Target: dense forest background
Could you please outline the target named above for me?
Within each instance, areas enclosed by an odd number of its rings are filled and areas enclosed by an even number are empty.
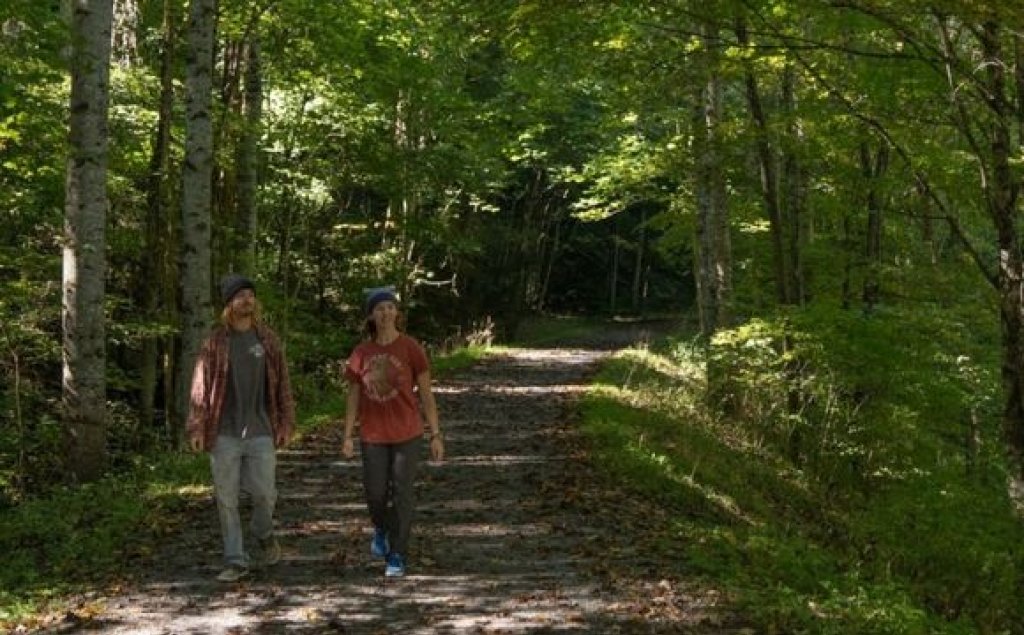
[[[217,314],[216,280],[234,270],[253,276],[267,316],[286,340],[299,403],[311,404],[339,391],[338,364],[358,335],[363,287],[395,283],[409,311],[410,327],[435,349],[514,338],[524,319],[537,314],[633,317],[693,315],[694,330],[674,343],[678,351],[699,347],[707,377],[705,406],[806,477],[851,520],[834,535],[871,574],[916,579],[920,610],[971,632],[1020,632],[1024,565],[1017,508],[1024,443],[1024,269],[1019,198],[1024,157],[1024,8],[1016,1],[757,0],[614,2],[407,0],[196,0],[6,1],[0,11],[0,362],[0,510],[8,514],[61,486],[131,469],[145,457],[181,447],[182,399],[196,345]]]

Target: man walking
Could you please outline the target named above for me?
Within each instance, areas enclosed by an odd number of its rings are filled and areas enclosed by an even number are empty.
[[[262,320],[252,281],[244,276],[234,274],[224,277],[220,286],[223,308],[220,324],[205,341],[197,359],[192,382],[187,430],[192,450],[209,452],[226,566],[216,579],[231,583],[248,575],[251,566],[272,565],[280,559],[280,548],[273,531],[273,516],[276,499],[276,450],[288,443],[294,427],[294,407],[285,358],[279,338]],[[253,508],[249,534],[257,542],[252,559],[245,548],[239,510],[239,493],[242,488],[250,494]]]

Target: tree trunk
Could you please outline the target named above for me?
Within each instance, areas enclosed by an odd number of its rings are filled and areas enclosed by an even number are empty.
[[[157,125],[146,188],[147,196],[147,212],[142,259],[141,303],[147,324],[155,324],[163,317],[161,306],[164,296],[162,285],[166,279],[166,237],[168,233],[168,186],[167,171],[169,164],[173,110],[173,64],[176,33],[175,28],[174,3],[170,0],[164,0],[163,35],[163,49],[161,57],[161,87]],[[149,429],[154,425],[154,413],[159,370],[159,343],[162,336],[146,333],[142,340],[142,358],[140,362],[140,390],[139,431]]]
[[[620,252],[619,222],[618,215],[613,220],[612,251],[612,258],[609,275],[609,311],[613,316],[617,310],[617,304],[618,276]]]
[[[211,314],[211,203],[213,170],[211,100],[216,0],[191,0],[189,23],[186,89],[186,129],[185,158],[183,167],[181,277],[181,326],[176,388],[175,441],[180,444],[184,441],[183,421],[188,411],[189,389],[195,359],[209,325]]]
[[[561,247],[561,221],[558,217],[553,220],[554,234],[550,241],[543,277],[539,293],[539,298],[538,309],[543,310],[547,308],[551,276]]]
[[[221,59],[220,65],[214,64],[214,68],[221,70],[216,91],[219,96],[219,103],[214,112],[218,115],[213,121],[212,151],[214,158],[212,175],[211,214],[212,219],[211,242],[211,270],[215,272],[238,271],[242,248],[239,227],[240,168],[238,158],[245,133],[244,125],[239,125],[242,109],[242,75],[244,68],[245,43],[239,39],[233,39],[224,43],[223,48],[214,52],[214,60]],[[221,155],[221,148],[227,149],[235,147],[235,161],[219,162],[215,158]]]
[[[761,194],[769,222],[776,284],[776,296],[779,303],[784,305],[793,303],[794,298],[790,283],[790,268],[787,261],[787,253],[784,246],[786,231],[780,206],[777,159],[776,153],[772,145],[767,117],[764,111],[760,90],[750,62],[745,62],[745,82],[747,103],[756,133],[756,144],[759,169]],[[745,22],[742,18],[737,21],[735,32],[741,46],[750,46]]]
[[[1017,203],[1019,192],[1019,182],[1011,166],[1011,157],[1016,156],[1018,147],[1012,141],[1010,131],[1011,119],[1016,117],[1006,98],[1006,66],[1003,62],[997,24],[990,22],[983,25],[980,34],[988,95],[987,103],[993,114],[987,130],[990,158],[990,182],[988,188],[988,206],[997,234],[999,262],[998,278],[1003,349],[1004,434],[1009,451],[1016,462],[1020,474],[1024,475],[1024,364],[1024,348],[1022,344],[1022,313],[1024,305],[1021,246],[1017,228]]]
[[[647,209],[642,207],[641,210],[641,219],[638,231],[638,235],[634,265],[634,273],[632,287],[632,309],[635,313],[642,314],[643,286],[643,273],[646,239]]]
[[[1017,128],[1017,138],[1016,142],[1018,146],[1024,146],[1024,37],[1018,31],[1013,35],[1014,51],[1014,79],[1015,91],[1017,98],[1015,112]]]
[[[252,271],[256,261],[256,241],[257,213],[256,196],[258,187],[259,141],[261,135],[263,90],[262,83],[262,66],[260,54],[260,44],[256,34],[251,34],[247,54],[247,61],[244,82],[245,87],[244,94],[245,125],[239,145],[237,176],[238,187],[237,208],[237,231],[239,239],[238,268],[243,271]]]
[[[702,335],[710,341],[716,332],[729,324],[731,297],[731,246],[719,127],[722,119],[722,86],[718,67],[717,34],[711,25],[705,25],[703,41],[705,82],[697,90],[693,124],[694,154],[697,158],[694,172],[697,213],[695,249],[698,302]],[[732,413],[738,408],[739,396],[730,381],[731,369],[716,360],[714,355],[709,355],[706,370],[708,391],[707,398],[711,406]]]
[[[960,130],[978,156],[987,208],[995,230],[998,267],[995,276],[986,276],[995,287],[998,295],[1002,342],[1003,432],[1006,447],[1019,479],[1024,478],[1024,342],[1022,336],[1024,305],[1024,265],[1017,225],[1017,206],[1020,184],[1011,166],[1011,158],[1020,153],[1021,137],[1015,139],[1009,129],[1024,116],[1019,103],[1015,107],[1008,102],[1006,71],[1008,64],[1003,58],[998,23],[989,21],[972,30],[979,39],[983,57],[977,65],[981,72],[980,87],[984,93],[984,105],[988,110],[984,117],[970,118],[958,85],[950,84]],[[953,61],[959,49],[944,23],[939,23],[945,54]],[[1018,76],[1014,78],[1017,87],[1024,79]],[[975,133],[979,130],[984,141],[979,141]]]
[[[696,178],[698,221],[698,238],[697,242],[699,265],[697,274],[702,278],[698,286],[701,303],[701,332],[708,337],[729,322],[731,298],[731,245],[726,198],[725,178],[722,171],[719,132],[722,110],[722,86],[718,75],[715,42],[717,38],[710,34],[704,39],[707,53],[708,75],[706,83],[700,90],[697,105],[695,139],[697,161]]]
[[[785,216],[782,223],[788,227],[788,257],[790,279],[788,287],[792,303],[802,306],[807,300],[807,271],[805,271],[803,253],[805,245],[811,238],[810,219],[805,214],[805,206],[807,187],[806,178],[796,150],[802,143],[804,134],[800,124],[796,117],[795,90],[795,75],[791,65],[787,65],[783,71],[782,88],[782,103],[786,114],[789,148],[782,153],[782,173],[783,191],[782,209]]]
[[[73,482],[93,481],[102,475],[106,461],[105,300],[106,250],[105,222],[108,203],[107,189],[109,77],[113,0],[80,0],[74,4],[71,28],[72,53],[69,134],[70,143],[66,177],[65,223],[63,258],[63,396],[68,444],[68,473]]]
[[[880,288],[880,270],[882,263],[883,205],[879,182],[887,170],[889,153],[888,144],[883,139],[873,159],[869,144],[866,139],[860,146],[860,159],[862,175],[865,180],[866,191],[867,225],[865,248],[866,271],[862,291],[862,299],[864,310],[870,313],[879,300]]]

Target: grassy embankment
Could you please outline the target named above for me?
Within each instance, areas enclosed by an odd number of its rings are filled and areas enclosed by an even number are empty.
[[[948,634],[1024,632],[1021,598],[1024,532],[1008,498],[991,372],[995,361],[950,351],[987,355],[998,349],[976,332],[929,328],[926,317],[893,315],[873,320],[837,313],[786,320],[791,350],[779,353],[783,323],[755,322],[720,336],[711,349],[717,383],[708,390],[708,349],[686,335],[619,352],[605,364],[582,403],[582,421],[593,461],[608,478],[669,513],[662,527],[645,527],[651,556],[680,577],[699,577],[728,593],[741,613],[763,633],[853,633]]]

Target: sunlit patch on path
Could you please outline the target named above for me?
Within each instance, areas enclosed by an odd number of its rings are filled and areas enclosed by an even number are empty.
[[[212,501],[199,511],[186,534],[169,538],[165,550],[121,592],[82,599],[102,608],[88,626],[90,632],[115,634],[306,633],[526,633],[563,632],[612,633],[725,632],[698,628],[714,607],[715,597],[682,593],[675,584],[644,579],[629,593],[599,574],[602,556],[587,547],[600,540],[619,540],[629,527],[616,528],[611,537],[590,526],[586,504],[578,495],[581,473],[572,436],[570,409],[604,352],[596,350],[520,349],[494,356],[436,387],[450,457],[443,465],[425,464],[418,487],[418,517],[407,578],[384,580],[382,563],[368,555],[369,535],[362,500],[359,463],[339,457],[337,431],[310,439],[281,456],[279,522],[285,556],[278,565],[239,584],[224,585],[212,581],[219,565],[219,538]],[[658,599],[669,604],[656,612],[643,612]]]

